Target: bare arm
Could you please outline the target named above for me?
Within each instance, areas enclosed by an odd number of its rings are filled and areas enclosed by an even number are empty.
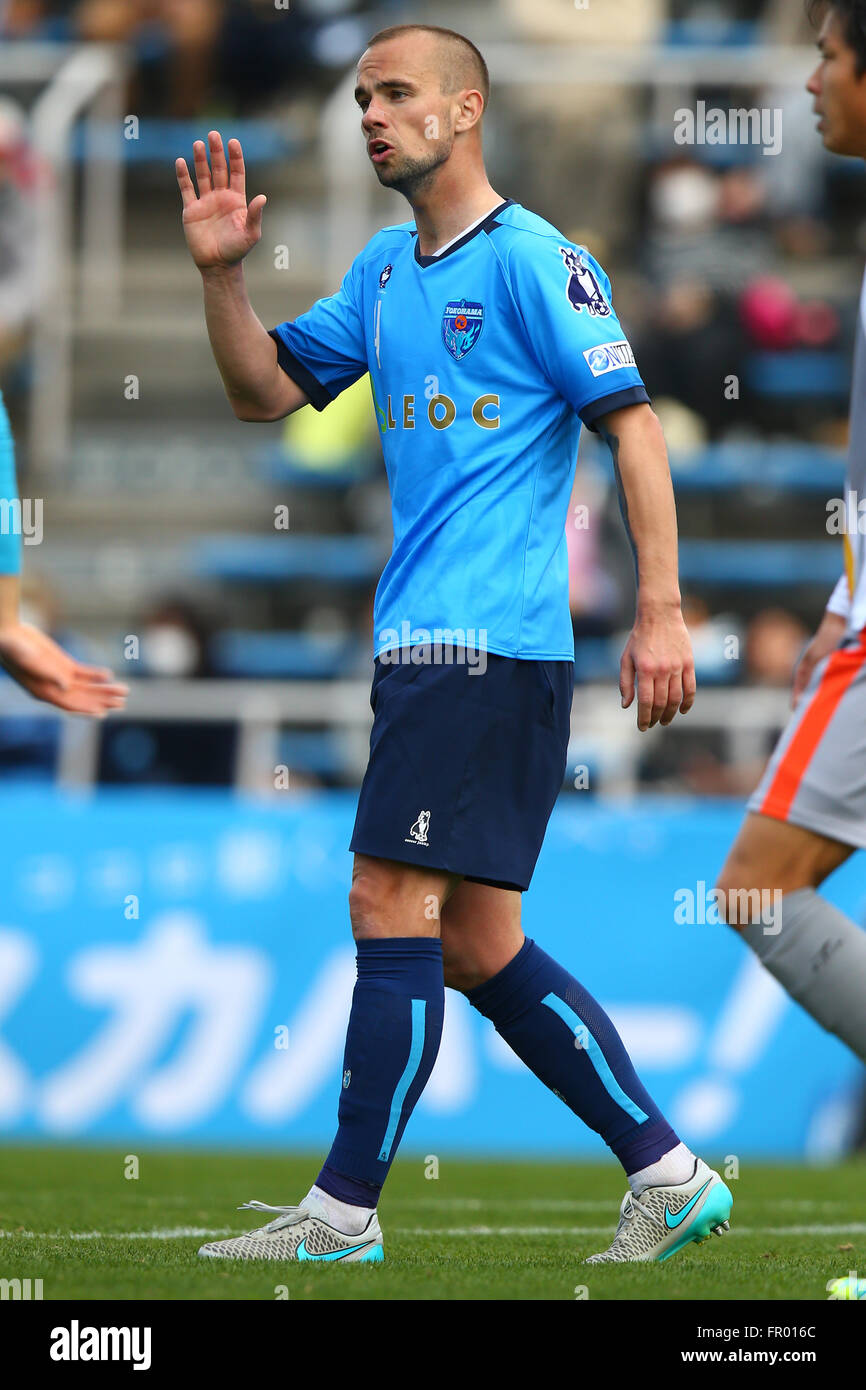
[[[601,419],[597,427],[611,450],[624,522],[635,557],[637,594],[636,619],[621,661],[620,686],[624,708],[631,706],[637,686],[639,728],[644,731],[658,722],[667,726],[679,711],[685,714],[693,704],[696,689],[691,643],[682,617],[678,575],[676,512],[665,443],[659,421],[649,406],[643,403],[614,411]]]
[[[202,275],[206,321],[211,345],[232,409],[238,418],[249,421],[270,421],[284,417],[308,403],[308,396],[278,366],[276,346],[250,305],[243,274],[242,260],[260,239],[265,196],[258,195],[246,206],[245,169],[240,141],[229,140],[230,168],[218,131],[209,132],[207,148],[202,140],[194,143],[194,160],[198,195],[184,159],[176,160],[176,172],[183,205],[183,226],[188,248]]]
[[[0,578],[0,664],[16,682],[32,696],[69,712],[102,717],[125,705],[128,687],[117,681],[109,670],[77,662],[45,633],[19,619],[20,580],[17,574],[2,574]]]
[[[273,421],[284,417],[308,403],[310,397],[278,366],[276,345],[251,307],[245,285],[242,263],[231,267],[202,270],[206,323],[213,353],[222,378],[228,399],[236,416],[243,421]]]

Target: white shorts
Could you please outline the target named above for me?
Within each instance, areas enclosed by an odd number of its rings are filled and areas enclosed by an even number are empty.
[[[816,665],[809,683],[778,742],[760,784],[748,803],[748,810],[797,825],[847,845],[866,849],[866,628],[861,633],[847,636],[837,649]]]

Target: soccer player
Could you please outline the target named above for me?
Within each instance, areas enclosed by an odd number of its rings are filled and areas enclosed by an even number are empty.
[[[857,1056],[866,1061],[866,933],[816,891],[825,879],[857,849],[866,847],[866,550],[857,498],[866,496],[866,281],[858,317],[852,393],[845,510],[853,522],[844,535],[844,571],[831,596],[819,627],[800,660],[793,679],[793,712],[748,807],[748,813],[718,880],[729,920],[765,966],[820,1025],[841,1038]],[[866,0],[811,0],[810,13],[821,24],[818,42],[821,60],[807,83],[825,147],[834,153],[866,159]],[[780,895],[781,913],[766,913],[770,891]]]
[[[0,531],[0,664],[12,678],[35,698],[69,712],[99,716],[124,705],[129,687],[115,681],[112,671],[79,662],[67,653],[45,633],[19,619],[21,528],[14,524],[19,509],[13,440],[3,398],[0,392],[0,504],[3,508],[4,525]]]
[[[694,702],[694,663],[679,604],[675,505],[662,434],[612,305],[609,281],[591,255],[487,182],[480,127],[490,85],[483,57],[467,39],[444,28],[395,26],[375,35],[358,63],[356,95],[367,153],[381,183],[406,195],[415,220],[381,230],[357,256],[336,293],[268,333],[248,304],[241,262],[261,235],[263,195],[246,204],[242,147],[213,133],[193,148],[198,194],[182,159],[177,161],[186,241],[202,277],[210,341],[234,412],[242,420],[276,420],[310,402],[318,410],[369,371],[391,494],[395,543],[376,594],[371,749],[350,847],[355,855],[349,903],[358,969],[346,1041],[336,1138],[313,1187],[298,1207],[247,1206],[277,1213],[266,1225],[238,1238],[204,1245],[208,1257],[378,1261],[384,1250],[376,1203],[410,1115],[431,1073],[441,1038],[445,985],[463,992],[542,1082],[603,1137],[624,1168],[629,1184],[613,1244],[594,1260],[660,1260],[726,1226],[732,1198],[721,1178],[680,1141],[640,1082],[612,1023],[584,986],[521,931],[521,905],[565,771],[573,678],[565,525],[581,422],[602,433],[610,446],[636,556],[638,611],[620,666],[623,706],[636,702],[639,728],[669,723]]]

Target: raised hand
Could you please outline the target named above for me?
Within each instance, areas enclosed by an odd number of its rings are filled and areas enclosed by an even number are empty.
[[[247,206],[243,152],[238,139],[228,141],[228,163],[219,131],[210,131],[207,144],[196,140],[193,147],[197,194],[184,158],[176,159],[176,172],[183,205],[183,228],[188,247],[195,263],[200,270],[228,268],[240,262],[261,238],[263,209],[267,200],[265,195],[257,195]]]
[[[115,681],[111,671],[81,663],[74,659],[46,634],[26,623],[15,622],[0,630],[0,663],[14,680],[35,698],[72,713],[102,716],[125,705],[128,686]]]

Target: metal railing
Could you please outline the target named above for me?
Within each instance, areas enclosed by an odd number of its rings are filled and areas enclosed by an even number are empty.
[[[343,736],[348,775],[361,776],[366,762],[370,722],[369,681],[362,679],[332,681],[172,680],[155,678],[131,680],[127,709],[110,714],[112,722],[188,721],[192,724],[227,722],[239,725],[234,782],[238,790],[261,792],[279,762],[280,733],[287,727],[327,726]],[[687,718],[678,717],[670,729],[641,734],[637,729],[635,710],[622,711],[615,683],[578,685],[572,709],[572,743],[575,750],[591,749],[600,774],[598,791],[602,797],[629,797],[637,795],[640,758],[648,751],[648,739],[675,738],[684,728],[722,734],[724,760],[737,763],[765,756],[768,737],[787,722],[790,694],[782,688],[703,688]],[[57,778],[60,786],[81,790],[94,789],[103,722],[63,715]],[[56,709],[32,700],[19,688],[5,681],[0,692],[0,718],[19,715],[58,718]]]
[[[63,461],[70,435],[72,338],[76,321],[91,322],[118,314],[121,298],[123,173],[121,137],[122,103],[128,64],[125,48],[116,45],[35,43],[25,42],[0,46],[0,89],[7,91],[45,84],[29,113],[31,144],[40,169],[36,192],[34,266],[37,295],[33,342],[34,380],[30,395],[28,433],[31,464],[41,471]],[[85,117],[81,208],[80,273],[76,298],[73,154],[73,129],[83,113]],[[104,139],[105,128],[117,131],[117,140]]]

